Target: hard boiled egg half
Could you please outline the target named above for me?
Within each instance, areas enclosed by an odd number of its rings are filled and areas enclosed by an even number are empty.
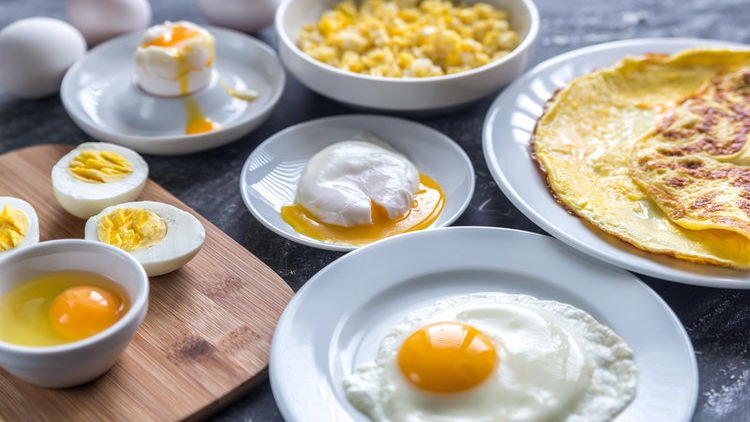
[[[109,206],[136,199],[144,189],[148,176],[148,166],[141,156],[133,150],[109,143],[83,143],[60,159],[53,169],[51,176],[54,194],[60,204],[65,210],[79,218],[88,218]]]
[[[21,247],[31,245],[39,242],[39,227],[37,214],[32,206],[27,202],[17,198],[11,197],[0,197],[0,254],[7,251],[14,250]]]
[[[85,239],[102,242],[119,248],[132,254],[141,264],[149,276],[157,276],[177,270],[191,260],[199,251],[205,240],[205,229],[196,217],[171,205],[152,201],[141,201],[125,203],[109,207],[88,220],[85,227]]]

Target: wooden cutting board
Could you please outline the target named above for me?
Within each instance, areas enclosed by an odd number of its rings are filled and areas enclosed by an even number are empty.
[[[124,420],[133,421],[202,419],[265,378],[271,339],[277,320],[293,293],[284,281],[246,249],[150,179],[140,199],[164,202],[193,213],[206,228],[206,241],[198,255],[182,269],[167,275],[151,278],[150,303],[147,316],[132,342],[112,370],[97,380],[84,386],[62,390],[41,389],[25,383],[0,370],[0,420]],[[41,145],[14,151],[0,156],[0,196],[13,196],[26,200],[34,206],[39,218],[41,240],[82,237],[85,222],[68,214],[59,206],[52,193],[50,173],[55,162],[73,147],[64,145]]]

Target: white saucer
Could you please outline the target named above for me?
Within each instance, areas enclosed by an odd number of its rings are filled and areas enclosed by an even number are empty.
[[[61,85],[61,98],[66,111],[80,128],[96,139],[120,144],[143,153],[166,155],[185,154],[214,148],[236,140],[253,130],[266,120],[281,96],[285,83],[285,73],[274,51],[262,42],[242,33],[214,27],[206,27],[216,39],[215,71],[210,85],[193,95],[201,106],[203,114],[222,125],[222,129],[203,134],[189,135],[184,134],[186,118],[183,99],[152,96],[142,91],[135,82],[134,55],[142,34],[134,33],[119,37],[94,48],[68,70]],[[236,88],[246,87],[260,93],[255,101],[249,102],[232,97],[227,92],[224,85]]]
[[[280,207],[294,203],[298,180],[305,165],[312,156],[329,145],[351,139],[365,132],[372,133],[409,158],[420,171],[428,175],[438,182],[445,193],[446,201],[443,211],[435,223],[434,228],[449,225],[459,217],[468,205],[474,190],[474,171],[468,156],[453,140],[439,132],[426,126],[400,118],[372,115],[347,115],[314,120],[293,126],[274,134],[255,149],[244,164],[240,180],[242,197],[247,207],[256,218],[269,229],[286,238],[305,245],[334,251],[351,251],[357,246],[340,245],[319,241],[299,234],[280,217]]]
[[[611,66],[625,56],[649,53],[673,53],[698,46],[713,47],[748,48],[747,45],[712,40],[692,39],[637,39],[597,45],[573,51],[553,58],[535,67],[505,90],[492,105],[485,120],[483,142],[485,158],[495,180],[505,194],[521,212],[546,231],[567,244],[589,255],[626,269],[651,276],[682,283],[714,287],[750,289],[750,273],[706,265],[696,264],[642,251],[614,237],[592,229],[580,219],[570,214],[554,200],[547,188],[546,183],[529,154],[530,135],[545,103],[555,90],[566,85],[570,80],[598,68]]]
[[[489,291],[525,294],[568,303],[584,310],[619,334],[633,350],[639,375],[637,397],[617,420],[621,422],[638,421],[689,421],[693,412],[698,395],[698,373],[692,346],[684,329],[675,315],[657,294],[631,274],[588,258],[550,237],[512,230],[495,228],[455,227],[407,234],[384,240],[341,257],[309,280],[290,302],[277,325],[272,344],[269,369],[273,394],[284,418],[290,421],[333,421],[366,420],[345,398],[341,383],[359,365],[374,358],[381,339],[412,310],[450,296]]]

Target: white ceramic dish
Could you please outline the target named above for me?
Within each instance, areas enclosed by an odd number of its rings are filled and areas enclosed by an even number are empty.
[[[270,378],[274,396],[284,418],[290,421],[314,420],[329,421],[367,420],[345,400],[341,382],[359,365],[374,358],[381,339],[411,311],[446,297],[469,293],[493,291],[524,294],[568,303],[584,310],[619,334],[634,351],[639,376],[637,397],[617,420],[621,422],[651,420],[688,421],[692,415],[698,394],[698,373],[691,343],[679,320],[657,294],[631,274],[587,258],[552,238],[519,231],[495,228],[457,227],[407,234],[382,241],[339,258],[308,281],[288,305],[279,322],[273,339],[270,358]]]
[[[221,28],[207,27],[216,39],[216,59],[211,83],[193,96],[200,105],[203,114],[222,125],[221,129],[203,134],[185,135],[186,112],[183,98],[158,97],[147,94],[136,85],[134,70],[134,54],[143,33],[132,33],[98,45],[68,70],[61,86],[61,98],[66,111],[80,128],[97,140],[118,143],[143,153],[166,155],[185,154],[214,148],[239,139],[263,123],[270,114],[281,96],[285,83],[285,73],[274,51],[263,43],[247,35]],[[253,89],[260,94],[252,103],[228,95],[225,86]]]
[[[552,235],[571,246],[601,260],[635,272],[672,281],[703,286],[746,289],[750,288],[750,273],[706,265],[695,264],[660,255],[644,252],[611,236],[592,229],[580,219],[566,212],[550,195],[543,177],[530,157],[529,143],[531,133],[545,103],[556,89],[564,86],[571,80],[596,68],[611,66],[625,56],[654,52],[673,53],[692,47],[704,46],[748,48],[740,44],[700,39],[637,39],[603,44],[572,51],[549,60],[537,66],[506,89],[491,106],[485,121],[483,140],[485,158],[495,180],[507,197],[530,219]]]
[[[508,10],[511,27],[518,32],[522,40],[518,47],[506,56],[485,66],[453,75],[423,78],[383,78],[343,71],[315,60],[304,53],[296,45],[296,40],[301,28],[306,24],[317,22],[324,11],[337,3],[337,0],[284,0],[276,11],[275,27],[280,39],[279,50],[282,61],[293,75],[312,90],[330,98],[355,107],[398,112],[420,112],[441,110],[455,107],[488,95],[511,81],[521,74],[530,60],[539,30],[539,14],[532,0],[487,0],[486,3]]]
[[[290,127],[277,133],[258,146],[248,158],[243,167],[240,182],[243,201],[254,216],[269,229],[286,238],[308,246],[337,251],[350,251],[358,247],[324,242],[299,234],[280,217],[281,206],[293,204],[299,178],[306,163],[313,155],[329,145],[350,139],[365,132],[374,134],[411,160],[418,170],[431,177],[441,185],[446,197],[445,207],[433,227],[448,226],[461,215],[468,205],[473,194],[475,181],[473,167],[466,153],[451,139],[439,132],[423,125],[399,118],[371,115],[347,115],[314,120]]]
[[[143,268],[130,254],[109,245],[77,239],[64,239],[44,242],[0,255],[0,296],[19,284],[33,277],[53,271],[72,270],[90,271],[110,278],[120,284],[130,298],[131,307],[117,323],[94,336],[75,342],[57,346],[43,347],[19,346],[0,341],[0,366],[8,372],[29,383],[47,388],[62,388],[83,384],[100,376],[111,368],[131,340],[144,318],[148,309],[149,281]]]

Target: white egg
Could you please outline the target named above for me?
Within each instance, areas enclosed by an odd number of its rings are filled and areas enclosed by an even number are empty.
[[[83,56],[86,50],[86,44],[83,37],[76,28],[65,22],[55,19],[43,17],[36,17],[19,20],[0,30],[0,86],[10,94],[20,98],[38,98],[57,93],[66,70],[75,62]]]
[[[37,214],[32,206],[27,202],[17,198],[4,196],[0,198],[0,255],[4,252],[15,250],[22,247],[32,245],[39,242],[39,226]]]
[[[620,337],[582,310],[560,302],[539,300],[530,296],[495,293],[478,293],[449,298],[411,313],[382,340],[376,359],[361,366],[342,383],[346,396],[353,405],[376,421],[408,421],[425,420],[448,421],[610,421],[633,400],[636,392],[637,373],[632,352]],[[456,355],[443,355],[434,351],[448,344],[454,344],[493,356],[493,361],[483,360],[459,347]],[[479,341],[481,336],[469,331],[451,331],[452,327],[472,327],[484,336],[489,346]],[[437,380],[458,391],[436,390]],[[469,387],[459,390],[457,386],[467,380],[479,380]],[[450,360],[439,361],[440,356],[451,356]],[[432,343],[436,349],[421,346]],[[431,341],[411,342],[414,338]]]
[[[79,218],[88,218],[109,206],[124,202],[132,201],[138,197],[144,188],[148,177],[148,165],[138,153],[125,147],[108,143],[94,143],[82,143],[60,159],[52,169],[51,177],[54,195],[62,207],[68,212]],[[119,171],[120,167],[106,154],[116,153],[129,164],[130,171]],[[91,154],[105,154],[101,157],[86,157]]]
[[[196,217],[171,205],[152,201],[142,201],[121,204],[107,208],[87,221],[85,228],[85,239],[111,244],[127,251],[140,262],[149,276],[156,276],[175,271],[190,261],[199,251],[205,241],[205,229]],[[155,231],[150,221],[143,225],[143,220],[132,214],[128,217],[127,210],[150,211],[165,225],[164,237],[155,236]],[[111,234],[112,238],[102,238],[103,223],[108,217],[111,224],[106,232]],[[137,246],[134,250],[130,250],[133,244]],[[127,242],[131,247],[124,247]]]
[[[273,22],[275,12],[281,0],[197,0],[198,7],[209,22],[216,25],[233,29],[244,32],[255,32],[269,25]]]
[[[145,0],[67,0],[67,12],[70,22],[79,29],[90,46],[95,45],[113,37],[148,27],[151,21],[152,12],[149,2]]]
[[[345,141],[334,144],[320,151],[309,160],[304,169],[298,184],[295,202],[301,205],[321,221],[330,224],[348,227],[372,223],[372,210],[371,201],[381,205],[387,212],[391,219],[404,215],[412,205],[412,201],[419,185],[419,173],[415,166],[405,157],[389,148],[375,144],[384,142],[370,135],[361,135],[369,141]]]

